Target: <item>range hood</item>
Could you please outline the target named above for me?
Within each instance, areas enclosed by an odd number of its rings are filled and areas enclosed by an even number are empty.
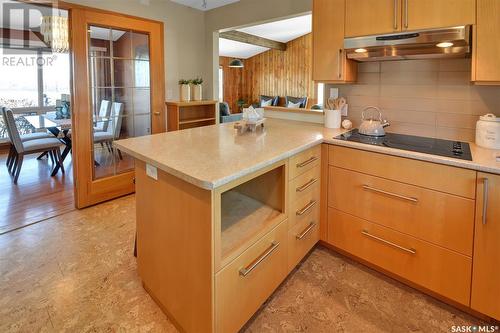
[[[344,47],[348,59],[364,62],[371,61],[383,61],[413,59],[459,58],[467,57],[471,52],[471,25],[459,26],[428,30],[415,31],[349,38],[344,39]]]

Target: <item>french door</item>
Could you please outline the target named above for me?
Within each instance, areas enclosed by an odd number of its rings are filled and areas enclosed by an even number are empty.
[[[75,180],[75,200],[77,207],[81,208],[134,192],[134,158],[113,147],[113,141],[161,132],[165,131],[165,96],[163,44],[163,23],[85,8],[76,8],[71,11],[71,29],[73,76],[73,117],[72,140]]]

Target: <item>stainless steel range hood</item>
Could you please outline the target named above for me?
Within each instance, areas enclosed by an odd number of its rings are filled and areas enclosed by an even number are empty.
[[[413,59],[458,58],[464,58],[471,54],[471,25],[461,26],[419,31],[412,31],[397,33],[349,38],[344,39],[344,47],[348,58],[361,62],[374,61],[383,61]],[[441,43],[441,47],[436,46]]]

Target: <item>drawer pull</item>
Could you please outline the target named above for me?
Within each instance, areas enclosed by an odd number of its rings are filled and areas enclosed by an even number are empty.
[[[315,178],[314,178],[305,184],[301,186],[296,188],[296,192],[302,192],[314,184],[319,180]]]
[[[299,240],[301,240],[305,238],[313,229],[316,225],[316,223],[312,222],[311,222],[309,226],[301,233],[298,235],[296,235],[296,239]]]
[[[281,243],[273,241],[270,247],[256,259],[250,263],[247,267],[240,269],[239,272],[240,276],[246,277],[248,275],[261,263],[268,257],[277,249],[280,244]]]
[[[312,200],[304,207],[296,212],[296,215],[299,216],[303,215],[315,206],[317,202],[316,200]]]
[[[297,164],[296,165],[297,168],[301,168],[306,166],[316,161],[317,159],[318,161],[318,157],[314,156],[305,161]]]
[[[483,198],[482,217],[482,224],[485,225],[487,224],[487,210],[488,208],[489,182],[488,178],[484,178],[483,181]]]
[[[368,185],[362,185],[363,189],[374,192],[383,194],[401,199],[417,203],[418,201],[418,199],[413,197],[410,197],[394,193],[386,191],[372,187]]]
[[[407,248],[394,243],[378,237],[371,234],[368,231],[364,230],[361,233],[366,236],[370,238],[374,239],[383,243],[391,246],[401,250],[407,252],[411,254],[416,254],[416,250],[412,248]]]

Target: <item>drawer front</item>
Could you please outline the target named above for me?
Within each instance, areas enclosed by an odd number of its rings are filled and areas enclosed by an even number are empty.
[[[288,268],[290,272],[304,257],[319,240],[319,219],[312,219],[310,220],[305,220],[289,230],[288,235]]]
[[[423,187],[443,192],[474,199],[475,198],[476,178],[476,171],[438,164],[371,152],[331,145],[329,148],[329,164],[335,166],[363,173]]]
[[[312,220],[319,220],[320,208],[320,191],[318,186],[317,190],[311,191],[305,195],[303,195],[298,198],[290,204],[289,217],[289,228],[293,228],[298,224],[304,221],[310,222]]]
[[[292,204],[302,197],[306,196],[310,196],[312,192],[318,192],[319,194],[321,184],[320,179],[321,172],[320,165],[316,167],[307,171],[289,182],[289,199]]]
[[[289,159],[289,179],[293,179],[307,171],[312,169],[320,165],[321,153],[321,144],[316,146],[298,154],[294,156]]]
[[[287,272],[287,221],[284,221],[218,273],[215,278],[216,326],[216,332],[228,332],[233,333],[238,331],[251,317],[286,277]]]
[[[378,225],[331,208],[328,208],[328,242],[337,247],[373,264],[459,303],[469,306],[472,261],[470,258]]]
[[[329,182],[328,205],[339,210],[393,229],[467,255],[472,257],[475,201],[470,199],[418,187],[335,167],[329,166]]]

